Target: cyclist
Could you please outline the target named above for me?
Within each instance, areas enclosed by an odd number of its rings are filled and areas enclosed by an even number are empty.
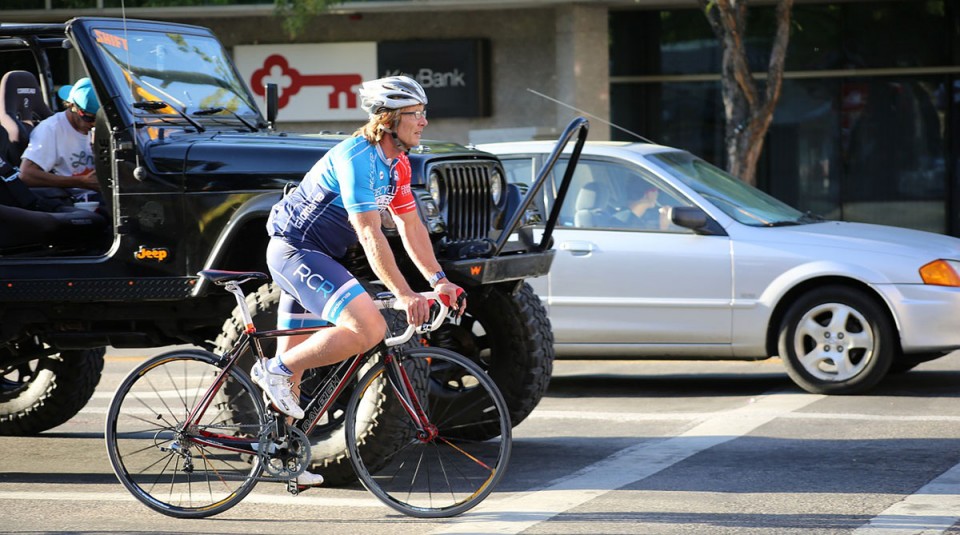
[[[319,160],[296,188],[273,207],[267,226],[271,239],[267,249],[267,263],[272,276],[281,289],[278,329],[313,326],[328,322],[335,325],[305,337],[280,337],[276,356],[252,368],[251,376],[281,412],[298,419],[304,416],[295,391],[304,370],[329,365],[372,348],[384,339],[387,328],[384,318],[354,276],[339,261],[350,246],[359,241],[374,272],[401,303],[410,324],[422,324],[429,320],[429,304],[424,297],[413,291],[401,273],[381,226],[380,210],[390,209],[407,253],[432,288],[449,297],[455,308],[460,288],[448,280],[435,257],[429,235],[418,215],[410,187],[411,167],[406,153],[419,143],[426,124],[427,97],[419,83],[406,76],[395,76],[364,82],[360,88],[361,108],[369,114],[369,121]],[[321,477],[306,471],[297,483],[310,486],[304,479]]]

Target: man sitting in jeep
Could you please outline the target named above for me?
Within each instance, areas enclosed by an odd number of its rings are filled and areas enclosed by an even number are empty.
[[[30,141],[22,156],[21,169],[21,178],[28,187],[80,188],[90,190],[100,190],[95,170],[93,152],[89,137],[95,121],[95,116],[100,106],[89,78],[81,78],[75,85],[62,87],[58,93],[67,106],[65,110],[57,113],[42,121],[30,134]]]

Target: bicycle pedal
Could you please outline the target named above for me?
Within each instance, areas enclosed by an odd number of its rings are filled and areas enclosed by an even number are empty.
[[[300,493],[301,490],[297,484],[295,479],[287,480],[287,490],[291,495],[296,496]]]

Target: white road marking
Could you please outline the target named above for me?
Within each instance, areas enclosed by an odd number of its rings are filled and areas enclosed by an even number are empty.
[[[646,478],[697,453],[742,436],[773,420],[824,398],[820,395],[792,393],[767,395],[756,398],[755,402],[737,409],[709,414],[708,418],[685,432],[674,437],[648,441],[622,450],[569,476],[554,481],[543,490],[514,496],[507,500],[486,502],[433,533],[519,533],[564,512],[621,487]]]
[[[853,531],[854,535],[872,535],[876,534],[891,535],[930,535],[943,533],[960,520],[960,465],[956,465],[945,472],[911,495],[892,505],[859,529]]]
[[[688,421],[693,426],[683,433],[672,437],[648,441],[620,451],[569,476],[555,480],[542,490],[525,493],[495,494],[474,510],[438,529],[433,533],[518,533],[555,516],[614,490],[651,476],[697,453],[742,436],[777,418],[801,419],[912,422],[959,422],[960,417],[945,415],[895,415],[848,413],[833,414],[794,412],[825,397],[798,393],[757,396],[749,405],[730,411],[712,412],[640,413],[558,411],[537,409],[528,420],[652,421]],[[857,535],[923,535],[943,533],[960,520],[960,464],[945,472],[912,495],[894,504],[853,533]],[[374,498],[332,498],[321,496],[270,495],[253,493],[243,500],[250,503],[342,507],[386,507]],[[126,492],[18,492],[0,491],[0,500],[131,501],[135,499]],[[106,407],[88,407],[80,413],[105,414]],[[104,393],[93,397],[108,400],[113,395]]]
[[[698,422],[718,416],[716,412],[671,412],[649,413],[620,413],[616,412],[586,413],[578,411],[537,410],[528,417],[526,421],[549,420],[578,420],[619,422],[690,421]],[[897,415],[850,413],[808,413],[777,413],[774,417],[789,419],[834,420],[878,421],[897,422],[953,422],[960,423],[960,416],[930,414],[926,415]],[[78,414],[106,414],[109,408],[105,406],[87,406]],[[762,415],[762,410],[755,413]]]
[[[342,508],[363,508],[380,507],[387,511],[386,506],[372,496],[368,498],[337,498],[320,496],[322,489],[315,489],[319,491],[316,496],[269,495],[254,492],[244,498],[243,503],[271,504],[280,505],[337,507]],[[55,492],[19,491],[0,491],[0,500],[9,500],[32,501],[38,500],[59,501],[125,502],[135,501],[134,497],[126,492],[86,492],[64,491]]]
[[[670,412],[646,413],[591,412],[587,413],[580,411],[554,411],[536,409],[526,421],[534,421],[540,419],[557,419],[624,422],[706,420],[717,416],[717,412]],[[775,417],[782,418],[828,420],[886,421],[894,422],[960,422],[960,416],[942,415],[896,415],[853,413],[806,413],[778,413]],[[762,409],[755,414],[762,414]]]

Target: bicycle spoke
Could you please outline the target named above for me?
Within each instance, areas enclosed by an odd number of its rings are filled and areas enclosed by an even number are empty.
[[[216,514],[238,503],[256,485],[262,469],[256,457],[254,441],[266,424],[266,415],[259,392],[242,372],[231,372],[230,377],[221,377],[220,359],[208,352],[187,350],[155,357],[134,370],[120,386],[108,412],[106,435],[111,464],[124,486],[140,501],[163,514],[183,518],[196,518]],[[188,426],[185,421],[204,399],[208,390],[223,378],[218,390]],[[237,411],[240,406],[252,407],[253,411]],[[235,450],[249,447],[248,454]],[[199,433],[209,433],[209,442]],[[253,456],[251,461],[244,460],[244,455]]]
[[[350,457],[363,484],[386,504],[403,513],[420,517],[444,517],[459,514],[477,505],[490,493],[503,474],[509,455],[511,435],[506,406],[492,380],[475,365],[457,354],[439,348],[428,348],[403,357],[404,365],[411,367],[410,378],[427,418],[422,432],[414,433],[415,426],[407,412],[396,408],[400,405],[392,390],[386,395],[381,394],[378,387],[384,376],[382,364],[362,380],[348,407],[347,438]],[[404,437],[388,454],[367,446],[372,435]],[[380,411],[368,410],[379,405]]]

